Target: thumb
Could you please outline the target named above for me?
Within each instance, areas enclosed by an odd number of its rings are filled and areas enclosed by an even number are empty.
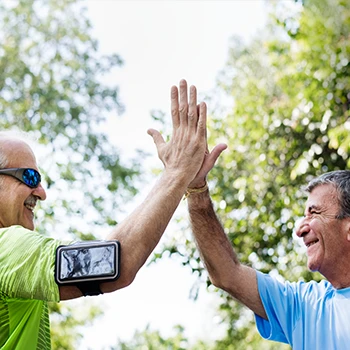
[[[160,145],[165,143],[165,142],[162,136],[157,130],[153,129],[148,129],[147,132],[153,139],[153,140],[156,145],[157,149],[158,149]]]
[[[221,144],[216,145],[210,153],[208,157],[208,161],[210,169],[213,167],[220,155],[227,147],[227,145],[223,143],[219,143]]]
[[[214,165],[216,161],[221,154],[227,147],[227,145],[222,143],[217,145],[216,145],[212,151],[211,150],[210,156],[212,164],[213,165]]]
[[[205,178],[209,172],[214,166],[218,158],[223,151],[227,148],[227,144],[219,144],[214,147],[214,148],[210,153],[206,155],[204,162],[196,177],[201,178],[201,177]]]

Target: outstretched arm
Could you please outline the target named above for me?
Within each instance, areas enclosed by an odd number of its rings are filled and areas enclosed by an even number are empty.
[[[223,289],[254,312],[263,318],[267,318],[258,292],[256,276],[255,270],[240,263],[224,230],[215,213],[208,191],[205,192],[193,194],[188,197],[188,206],[193,234],[203,262],[208,271],[211,282],[217,287]]]
[[[123,222],[116,226],[107,239],[120,241],[121,251],[120,277],[115,282],[101,283],[101,289],[103,293],[110,292],[124,287],[130,284],[151,253],[158,243],[160,239],[188,186],[198,172],[203,162],[206,149],[206,106],[203,102],[197,109],[197,92],[194,86],[189,87],[189,97],[186,80],[181,80],[179,88],[172,86],[171,91],[171,108],[173,128],[171,140],[167,143],[158,131],[151,129],[147,132],[153,137],[160,158],[164,165],[164,170],[161,176],[145,200]],[[61,299],[69,299],[81,296],[81,292],[75,287],[60,287]]]
[[[223,289],[258,315],[266,319],[267,317],[258,292],[256,274],[255,270],[240,263],[235,253],[213,208],[208,189],[200,193],[192,193],[188,198],[188,207],[193,234],[203,262],[208,271],[211,282],[217,287]],[[221,153],[227,146],[223,144],[219,144],[213,149],[211,153],[206,152],[205,159],[201,168],[196,177],[189,186],[191,188],[199,188],[205,186],[207,173],[212,169],[217,159]]]

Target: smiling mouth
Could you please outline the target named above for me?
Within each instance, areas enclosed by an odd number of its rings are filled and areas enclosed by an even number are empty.
[[[33,205],[25,204],[25,207],[29,210],[33,212],[35,208],[35,205]]]
[[[311,242],[307,244],[306,245],[307,249],[308,248],[313,245],[319,242],[318,238],[317,240]]]
[[[25,200],[24,205],[27,209],[33,213],[37,203],[37,198],[33,195],[29,197]]]

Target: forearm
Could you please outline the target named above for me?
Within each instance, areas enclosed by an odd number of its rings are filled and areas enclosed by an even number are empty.
[[[106,292],[125,287],[131,283],[136,275],[158,243],[178,205],[183,195],[188,184],[188,180],[182,179],[179,176],[170,174],[165,171],[156,183],[151,191],[142,204],[137,207],[125,220],[116,226],[107,239],[118,240],[121,246],[121,270],[120,277],[115,283],[107,284],[103,286],[104,291]]]
[[[266,314],[259,295],[255,270],[247,266],[241,264],[215,213],[208,191],[189,196],[188,203],[190,218],[193,234],[201,256],[205,266],[208,271],[211,282],[217,287],[223,289],[260,316],[266,318]]]
[[[211,282],[216,286],[225,289],[231,271],[240,265],[239,261],[225,233],[223,228],[216,215],[208,191],[192,195],[188,197],[188,207],[190,216],[190,220],[193,234],[195,240],[203,262],[208,271]]]

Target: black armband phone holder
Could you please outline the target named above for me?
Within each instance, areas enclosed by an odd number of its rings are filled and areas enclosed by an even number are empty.
[[[80,289],[84,296],[91,295],[97,295],[102,294],[100,287],[100,283],[105,282],[111,282],[115,280],[119,277],[120,268],[120,245],[118,241],[88,241],[84,242],[79,242],[69,245],[61,245],[56,250],[55,275],[56,283],[61,286],[69,286],[74,285]]]

